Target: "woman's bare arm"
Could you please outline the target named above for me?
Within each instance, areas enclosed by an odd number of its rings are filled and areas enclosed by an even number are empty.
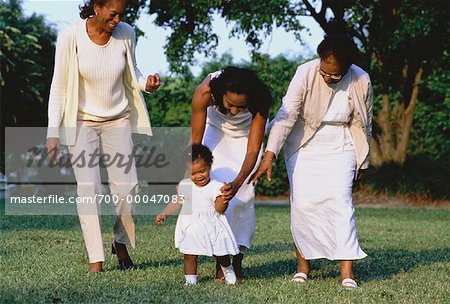
[[[191,144],[200,144],[202,141],[205,129],[206,124],[207,108],[211,103],[211,97],[209,84],[210,80],[210,76],[207,76],[204,80],[196,89],[193,96],[192,101],[191,126]]]

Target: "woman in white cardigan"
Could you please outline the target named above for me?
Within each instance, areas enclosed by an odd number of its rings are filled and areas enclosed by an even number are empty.
[[[137,68],[135,58],[135,30],[129,25],[120,21],[126,6],[126,0],[89,0],[80,9],[81,21],[68,27],[59,34],[56,49],[55,66],[49,100],[48,115],[48,130],[46,147],[50,158],[56,162],[59,157],[59,144],[67,144],[74,163],[72,165],[77,182],[77,195],[83,198],[94,198],[100,193],[101,185],[99,162],[99,150],[103,157],[114,159],[116,155],[133,156],[132,132],[152,135],[149,117],[141,91],[153,92],[160,86],[160,80],[157,74],[144,78]],[[137,193],[138,181],[133,157],[129,157],[132,164],[130,170],[119,168],[115,162],[111,162],[107,167],[111,196],[118,202],[115,206],[114,239],[111,251],[117,255],[121,270],[131,269],[134,265],[126,248],[127,243],[135,247],[135,236],[132,204],[127,203],[126,197]],[[90,263],[89,270],[93,272],[100,272],[105,258],[100,226],[98,201],[93,203],[78,203],[77,208]],[[83,164],[83,158],[92,155],[97,158],[91,160],[95,165]]]
[[[371,85],[369,75],[353,63],[357,50],[351,39],[341,35],[327,35],[318,47],[319,59],[313,60],[299,66],[290,84],[282,105],[272,123],[266,150],[260,167],[253,177],[253,182],[266,172],[269,181],[271,177],[272,163],[283,145],[291,192],[291,230],[295,244],[298,261],[298,269],[293,279],[294,282],[306,282],[310,270],[308,260],[323,258],[341,261],[341,275],[342,285],[348,289],[357,287],[353,273],[353,260],[365,258],[366,254],[360,249],[357,237],[352,196],[353,181],[359,170],[367,168],[368,164],[373,102]]]

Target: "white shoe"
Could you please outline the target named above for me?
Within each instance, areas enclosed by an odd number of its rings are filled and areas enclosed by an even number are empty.
[[[187,281],[186,281],[184,285],[185,286],[193,286],[197,285],[197,282]]]
[[[292,282],[299,283],[305,283],[307,280],[308,276],[307,274],[302,272],[299,272],[294,275],[294,276],[291,280]]]
[[[221,268],[224,274],[226,284],[231,285],[232,285],[236,284],[236,276],[232,265],[230,264],[231,265],[227,267],[221,266]]]
[[[347,278],[342,281],[342,286],[347,290],[352,290],[358,288],[356,281],[350,278]]]

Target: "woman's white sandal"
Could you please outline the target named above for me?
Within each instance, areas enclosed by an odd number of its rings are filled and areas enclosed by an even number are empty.
[[[291,281],[293,282],[300,283],[305,283],[308,277],[307,273],[299,272],[295,274]]]
[[[342,286],[347,290],[352,290],[358,288],[358,286],[355,280],[351,279],[352,278],[347,278],[342,281]]]

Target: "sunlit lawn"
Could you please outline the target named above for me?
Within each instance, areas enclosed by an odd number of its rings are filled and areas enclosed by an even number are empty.
[[[182,257],[173,246],[173,236],[176,218],[169,219],[163,227],[153,225],[153,218],[141,216],[136,217],[139,248],[130,252],[139,269],[123,273],[117,269],[115,256],[108,253],[103,274],[91,274],[87,272],[88,264],[78,220],[75,216],[1,216],[1,258],[0,301],[7,303],[13,302],[32,303],[67,303],[90,302],[142,303],[155,302],[171,303],[188,302],[253,303],[274,302],[303,303],[448,303],[450,296],[450,213],[448,209],[435,209],[379,208],[357,207],[357,221],[360,244],[370,257],[356,263],[355,273],[361,287],[355,291],[345,291],[340,287],[338,263],[321,260],[312,262],[311,280],[302,285],[289,282],[297,267],[289,227],[290,216],[288,207],[257,206],[257,230],[253,249],[248,252],[245,262],[246,281],[236,286],[227,286],[213,280],[214,265],[211,258],[201,258],[199,265],[199,286],[183,287]],[[105,247],[107,249],[113,217],[103,217]]]

